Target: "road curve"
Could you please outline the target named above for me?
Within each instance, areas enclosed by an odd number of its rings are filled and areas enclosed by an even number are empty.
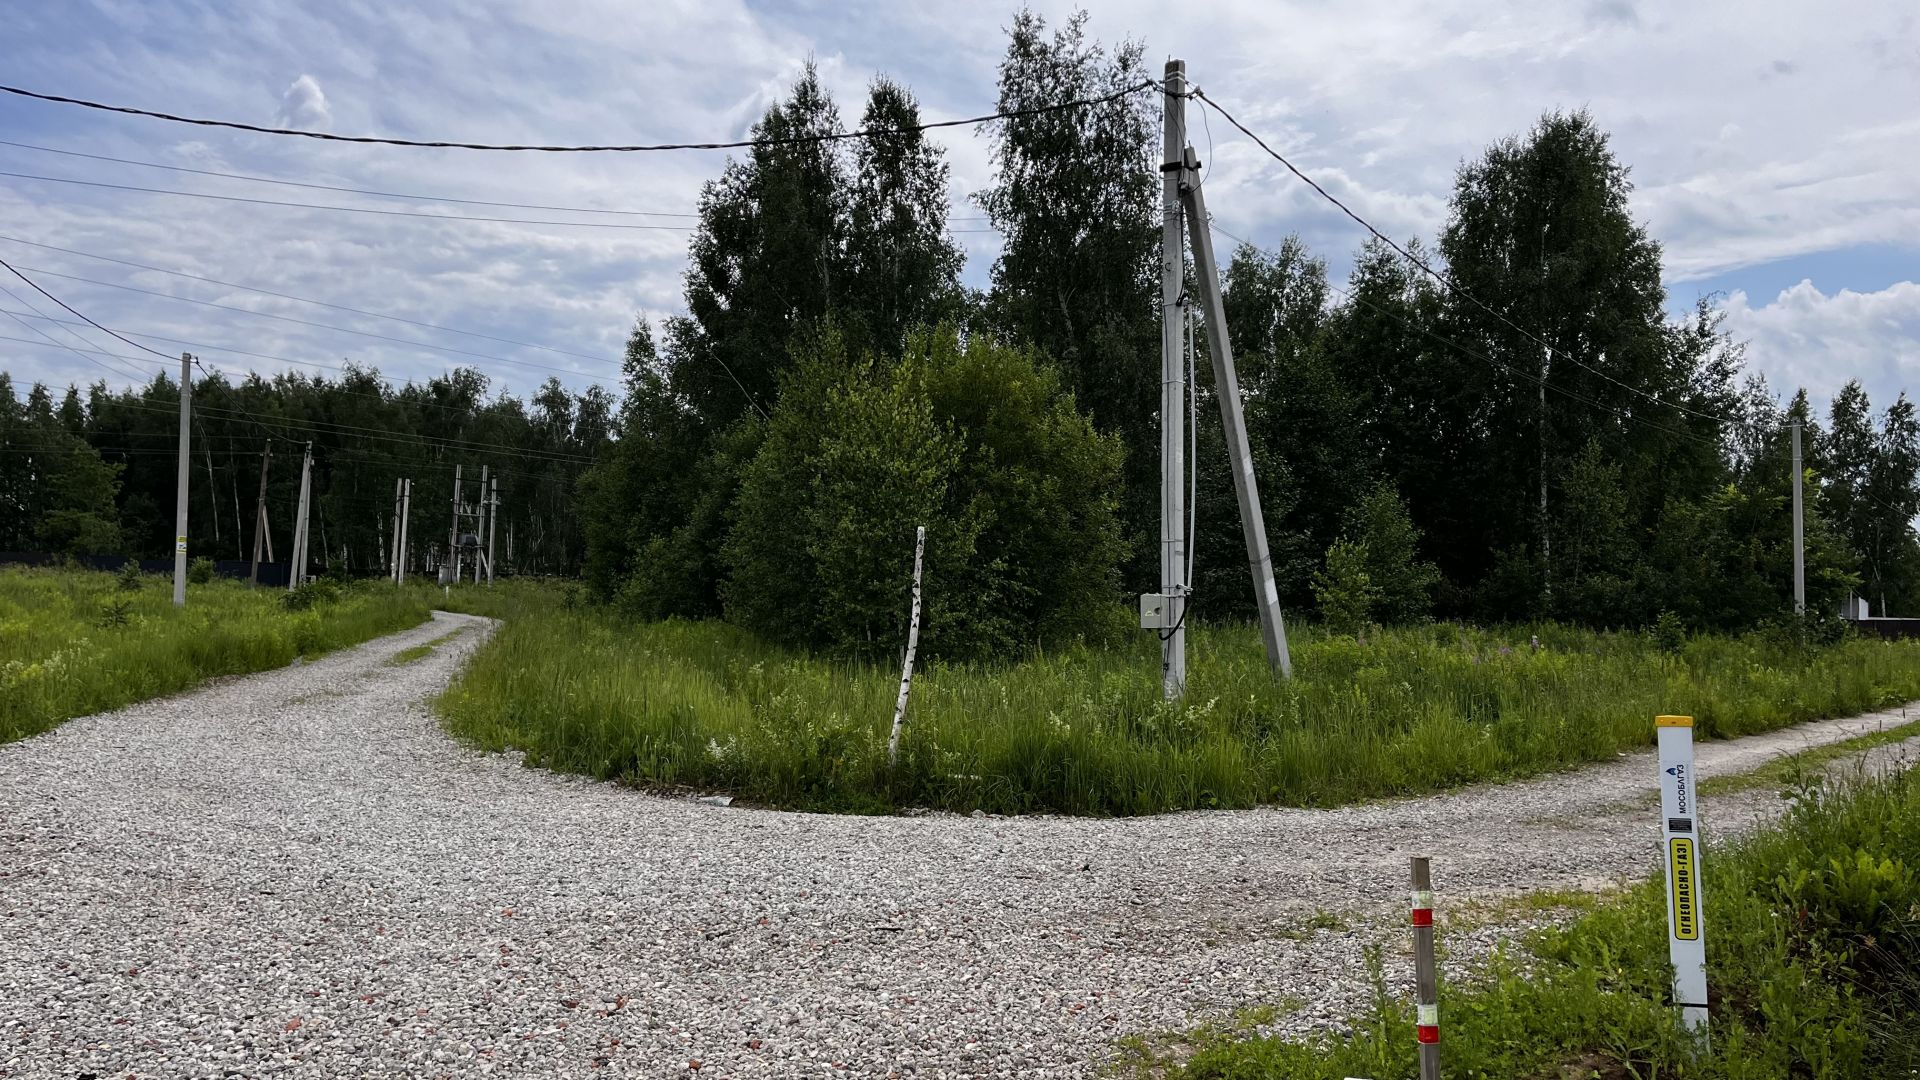
[[[1401,937],[1406,856],[1432,854],[1441,907],[1523,889],[1589,886],[1648,871],[1658,838],[1649,755],[1534,781],[1328,811],[1269,809],[1108,820],[926,816],[860,818],[724,809],[521,768],[512,756],[473,753],[441,732],[427,705],[491,628],[485,619],[436,612],[431,623],[311,662],[72,722],[0,750],[0,1077],[861,1076],[1085,1075],[1098,1069],[1121,1034],[1177,1031],[1248,1006],[1286,1003],[1286,1026],[1329,1023],[1365,1001],[1362,945]],[[1747,770],[1777,754],[1902,722],[1899,710],[1701,747],[1704,776]],[[1723,834],[1776,813],[1780,800],[1759,792],[1707,802],[1707,826]],[[1465,957],[1515,929],[1497,907],[1449,944]],[[458,630],[418,662],[391,664],[394,654]]]

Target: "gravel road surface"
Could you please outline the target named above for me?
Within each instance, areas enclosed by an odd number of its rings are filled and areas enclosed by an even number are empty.
[[[485,619],[437,613],[432,623],[311,662],[84,719],[0,750],[0,1077],[1082,1076],[1098,1070],[1122,1034],[1175,1032],[1253,1005],[1287,1003],[1287,1026],[1332,1023],[1365,1001],[1361,945],[1403,937],[1405,857],[1430,853],[1441,907],[1536,888],[1593,886],[1649,871],[1657,846],[1654,763],[1647,754],[1544,780],[1343,809],[1200,812],[1121,820],[931,816],[850,818],[712,807],[546,773],[460,747],[439,730],[427,704],[490,629]],[[1701,747],[1705,776],[1745,771],[1780,753],[1903,722],[1899,710]],[[1762,790],[1707,802],[1707,825],[1723,834],[1777,812],[1780,800]],[[1449,940],[1455,956],[1471,956],[1536,916],[1513,909]],[[393,666],[394,653],[458,630],[424,660]]]

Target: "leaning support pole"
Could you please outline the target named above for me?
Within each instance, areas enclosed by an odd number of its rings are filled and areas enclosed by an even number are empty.
[[[1284,622],[1280,609],[1231,348],[1203,191],[1195,181],[1199,162],[1191,145],[1184,152],[1180,192],[1187,222],[1191,249],[1196,263],[1194,272],[1202,306],[1239,512],[1241,517],[1269,667],[1285,678],[1291,678],[1291,663]]]
[[[1410,918],[1413,931],[1416,984],[1416,1031],[1420,1080],[1440,1080],[1437,969],[1429,857],[1411,857],[1412,896]]]
[[[269,466],[271,455],[271,441],[264,446],[261,464],[253,549],[249,581],[257,587],[263,547],[268,544],[267,485]],[[271,561],[270,548],[267,558]]]
[[[917,646],[921,609],[921,585],[925,532],[925,526],[918,526],[916,532],[914,567],[912,582],[909,629],[900,687],[897,697],[888,747],[888,760],[890,769],[896,766],[901,737],[904,725]]]

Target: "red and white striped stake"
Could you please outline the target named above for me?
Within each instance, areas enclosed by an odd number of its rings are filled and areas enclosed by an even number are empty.
[[[1413,930],[1416,985],[1416,1032],[1421,1080],[1439,1080],[1440,1074],[1437,970],[1433,916],[1433,898],[1428,857],[1412,857],[1411,862],[1412,891],[1411,922]]]

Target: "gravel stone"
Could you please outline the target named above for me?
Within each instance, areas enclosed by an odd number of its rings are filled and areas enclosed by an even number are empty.
[[[0,1077],[121,1077],[1086,1076],[1111,1061],[1118,1036],[1171,1034],[1263,1004],[1281,1007],[1269,1030],[1336,1029],[1368,1000],[1364,950],[1379,942],[1394,983],[1404,980],[1406,857],[1431,854],[1449,962],[1466,964],[1546,916],[1496,902],[1449,934],[1446,908],[1542,888],[1593,887],[1650,871],[1657,855],[1656,770],[1650,754],[1530,782],[1324,811],[1266,809],[1109,820],[921,813],[881,819],[728,809],[520,767],[518,755],[474,753],[441,732],[427,704],[490,631],[488,620],[437,612],[431,623],[310,662],[71,722],[0,750]],[[1853,736],[1902,719],[1892,711],[1700,747],[1703,775],[1745,771],[1782,752]],[[1706,800],[1707,824],[1721,834],[1769,819],[1783,804],[1769,791]],[[455,629],[462,632],[423,660],[393,667],[387,658]]]

